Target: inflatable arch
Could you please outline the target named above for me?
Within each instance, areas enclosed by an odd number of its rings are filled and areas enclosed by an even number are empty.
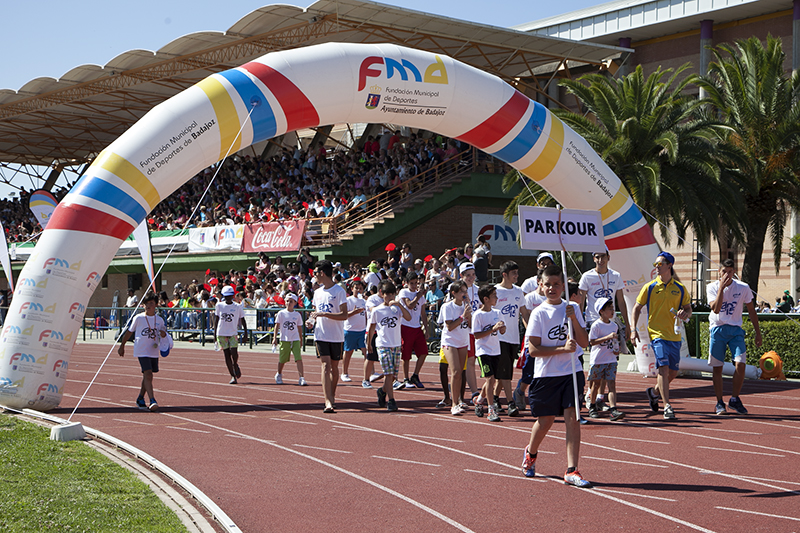
[[[155,107],[97,157],[89,169],[58,206],[22,272],[0,341],[0,404],[15,408],[54,409],[60,402],[70,357],[87,304],[120,244],[160,201],[201,170],[248,145],[302,128],[346,122],[394,123],[433,131],[462,140],[506,162],[542,186],[567,208],[600,210],[613,267],[622,273],[630,308],[640,285],[654,277],[652,262],[659,250],[651,231],[618,178],[583,139],[543,107],[498,78],[445,56],[392,45],[331,43],[269,54],[238,68],[215,74]],[[638,363],[645,373],[653,372],[648,360]]]

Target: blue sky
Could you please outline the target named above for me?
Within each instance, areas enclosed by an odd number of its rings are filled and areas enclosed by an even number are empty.
[[[178,37],[192,32],[208,30],[224,31],[246,14],[260,7],[274,3],[267,0],[236,0],[225,2],[206,0],[140,0],[133,2],[86,0],[42,0],[14,2],[7,0],[3,3],[3,22],[0,34],[0,89],[17,90],[28,81],[37,77],[59,77],[76,66],[87,64],[103,65],[122,52],[132,49],[156,50]],[[600,4],[600,0],[504,0],[498,1],[476,0],[384,0],[386,4],[504,27],[508,27]],[[284,0],[280,3],[307,7],[313,0]]]

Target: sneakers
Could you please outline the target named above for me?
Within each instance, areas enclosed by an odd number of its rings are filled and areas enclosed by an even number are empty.
[[[136,404],[140,410],[147,410],[147,405],[144,399],[144,397],[138,397],[136,401]]]
[[[378,406],[382,408],[387,406],[386,396],[386,392],[381,388],[377,389]]]
[[[397,380],[395,380],[392,386],[393,389],[396,390],[400,390],[404,388],[405,388],[405,383]]]
[[[301,376],[298,381],[299,386],[307,386],[307,383],[304,377]]]
[[[450,399],[442,399],[436,406],[437,409],[444,409],[450,407],[452,402]]]
[[[721,401],[717,401],[715,408],[715,414],[718,415],[726,415],[727,413],[726,406],[725,408],[725,403]]]
[[[504,413],[506,409],[503,409],[500,403],[500,400],[498,396],[495,396],[493,400],[493,405],[498,413]]]
[[[497,412],[492,405],[491,407],[490,405],[489,411],[489,415],[487,420],[490,422],[500,422],[501,420]]]
[[[611,416],[610,419],[611,421],[615,421],[623,419],[626,415],[615,407],[610,407]]]
[[[372,389],[373,387],[371,383],[367,380],[362,380],[362,388],[367,389]]]
[[[530,478],[535,476],[535,467],[536,457],[531,456],[528,451],[527,446],[524,451],[524,457],[522,467],[522,471],[525,476]]]
[[[451,409],[451,415],[458,416],[462,415],[465,411],[460,403],[457,405],[453,405]]]
[[[595,405],[597,411],[600,412],[609,410],[609,408],[607,407],[602,399],[597,399]]]
[[[403,383],[404,388],[407,389],[416,388],[416,387],[409,379],[405,379]]]
[[[483,407],[480,403],[475,402],[475,413],[477,417],[481,418],[484,416]]]
[[[598,410],[598,406],[595,402],[595,404],[590,404],[589,411],[589,417],[592,418],[599,418],[600,416],[600,411]]]
[[[516,406],[524,406],[525,404],[525,399],[524,395],[521,390],[517,387],[516,387],[513,392],[513,400]]]
[[[383,378],[383,374],[375,373],[371,375],[369,379],[370,382],[374,382],[379,380]]]
[[[646,393],[648,398],[651,410],[653,413],[657,413],[659,409],[659,400],[657,396],[656,396],[652,387],[646,389]]]
[[[349,375],[350,374],[342,374],[341,377],[341,381],[344,382],[351,382],[352,380]]]
[[[509,403],[508,408],[508,416],[511,417],[517,417],[521,416],[518,408],[515,402],[513,401]]]
[[[590,393],[587,392],[584,398],[585,402],[585,405],[587,410],[591,408],[592,403],[591,401],[591,397]]]
[[[425,388],[421,381],[420,380],[418,375],[414,373],[410,379],[410,382],[417,388],[421,388],[419,389]]]
[[[237,379],[234,377],[233,376],[229,382],[229,384],[237,384]]]
[[[589,423],[588,420],[585,419],[581,416],[579,416],[579,421],[580,425],[585,425]]]
[[[398,409],[395,399],[389,399],[387,405],[387,411],[391,412],[395,412],[399,410]]]
[[[743,405],[741,401],[738,397],[731,397],[729,401],[728,406],[739,414],[743,415],[748,414],[747,410]]]
[[[236,364],[234,365],[235,377],[238,378],[236,379],[241,378],[241,372],[240,368],[238,364]]]
[[[583,478],[578,470],[573,471],[565,473],[564,480],[565,484],[572,485],[581,488],[590,488],[592,487],[591,483]]]
[[[664,415],[664,419],[675,419],[676,417],[673,410],[672,406],[669,404],[665,404],[664,412],[663,417]]]
[[[156,400],[152,399],[149,405],[149,410],[152,412],[158,411],[159,407],[157,403]]]
[[[283,384],[282,375],[283,374],[277,373],[276,373],[275,377],[275,381],[277,385],[281,385]]]

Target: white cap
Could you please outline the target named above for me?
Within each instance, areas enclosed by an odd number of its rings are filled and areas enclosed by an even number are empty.
[[[474,270],[475,268],[473,263],[469,262],[464,262],[459,265],[459,271],[462,275],[465,271],[470,270]]]
[[[159,348],[162,358],[168,356],[170,352],[174,345],[171,335],[167,332],[166,336],[161,338]]]
[[[555,262],[555,260],[553,256],[550,252],[541,252],[537,257],[537,263],[543,259],[544,258],[548,258],[552,261]]]
[[[285,301],[292,300],[296,302],[298,301],[298,296],[293,293],[287,293],[284,297],[284,299]]]
[[[230,286],[228,285],[223,288],[221,292],[223,296],[232,296],[235,294],[235,290]]]
[[[611,299],[607,297],[601,297],[595,301],[594,307],[595,311],[599,314],[600,313],[602,309],[607,303],[611,302]]]

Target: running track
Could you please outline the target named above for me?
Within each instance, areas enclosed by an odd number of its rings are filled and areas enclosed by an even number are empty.
[[[562,478],[566,465],[563,422],[557,421],[540,451],[535,479],[522,477],[520,464],[533,420],[530,415],[493,424],[470,413],[458,418],[434,407],[440,397],[437,360],[431,356],[421,377],[427,388],[396,392],[400,411],[392,414],[376,407],[375,391],[361,389],[360,380],[338,385],[336,414],[323,414],[318,362],[305,355],[307,387],[297,387],[294,363],[287,364],[282,387],[274,384],[277,355],[243,349],[240,360],[243,376],[238,385],[229,385],[221,353],[206,349],[174,348],[154,380],[161,411],[152,414],[134,409],[141,373],[129,350],[124,359],[113,353],[72,420],[113,435],[151,454],[188,479],[214,500],[243,531],[373,531],[411,527],[423,531],[511,531],[530,529],[572,531],[588,527],[594,530],[800,531],[800,389],[796,382],[746,381],[743,400],[751,415],[741,417],[713,415],[713,390],[709,379],[676,379],[672,402],[679,419],[668,422],[650,412],[643,390],[654,381],[623,372],[618,376],[619,406],[627,415],[623,422],[595,421],[582,428],[580,471],[597,487],[589,491],[563,485]],[[61,406],[52,413],[67,418],[107,353],[109,345],[76,344]],[[360,369],[362,360],[354,358],[352,370]],[[726,396],[731,382],[725,379]]]

